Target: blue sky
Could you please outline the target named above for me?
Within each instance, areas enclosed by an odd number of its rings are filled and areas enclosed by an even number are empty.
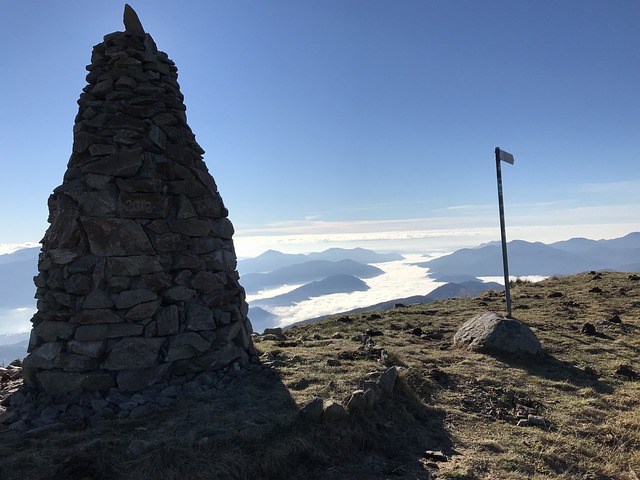
[[[496,0],[422,1],[338,0],[308,1],[292,0],[202,1],[130,0],[147,31],[176,64],[188,118],[236,227],[235,241],[239,256],[253,255],[270,248],[291,251],[316,250],[335,245],[422,251],[457,248],[499,239],[494,149],[497,145],[515,154],[515,166],[503,164],[508,239],[552,241],[578,236],[613,238],[640,228],[640,1],[630,0],[611,2],[583,0],[545,1]],[[0,144],[0,244],[39,241],[47,227],[47,197],[62,179],[71,150],[73,124],[93,45],[108,33],[122,29],[122,2],[0,0],[0,57],[3,63]]]

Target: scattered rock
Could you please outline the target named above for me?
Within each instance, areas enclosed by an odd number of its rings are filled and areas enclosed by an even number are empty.
[[[132,457],[138,457],[150,451],[153,447],[152,443],[139,439],[135,439],[131,441],[126,450],[127,454]]]
[[[342,365],[340,361],[335,359],[328,359],[326,363],[329,366],[335,367],[340,366]]]
[[[370,382],[366,382],[363,386],[364,392],[363,397],[367,403],[368,407],[372,408],[383,398],[384,394],[382,389],[379,384]]]
[[[527,421],[529,425],[533,426],[546,427],[547,425],[545,420],[544,417],[530,414],[527,417]]]
[[[444,338],[444,332],[440,331],[436,331],[432,332],[424,333],[420,338],[424,340],[440,340]]]
[[[325,408],[323,414],[323,418],[325,421],[332,422],[340,420],[347,416],[347,412],[344,407],[344,406],[339,403],[330,400]]]
[[[286,338],[283,333],[282,328],[278,327],[276,328],[266,328],[263,332],[263,336],[273,336],[282,341],[286,340]]]
[[[624,364],[620,364],[617,368],[615,372],[618,375],[626,377],[630,380],[634,380],[638,378],[638,374],[631,366]]]
[[[323,402],[322,398],[318,397],[314,398],[301,408],[299,414],[303,417],[313,420],[318,420],[322,417],[323,413]]]
[[[365,335],[372,337],[379,336],[383,336],[384,334],[382,331],[378,330],[373,330],[369,329],[371,330],[366,330]]]
[[[410,333],[413,335],[419,336],[423,335],[423,331],[420,327],[416,327],[412,329],[411,328]]]
[[[621,318],[620,318],[619,314],[612,314],[607,320],[612,323],[621,324],[622,322]]]
[[[423,458],[424,458],[431,461],[438,462],[448,462],[449,458],[444,454],[440,451],[434,451],[428,450],[423,453]]]
[[[302,378],[294,382],[288,386],[293,390],[303,390],[309,387],[310,383],[308,379],[304,378]]]
[[[548,294],[548,298],[560,298],[564,296],[563,292],[555,291]]]
[[[380,376],[377,383],[381,387],[384,394],[391,397],[398,375],[398,371],[396,367],[392,366],[383,372]]]
[[[355,390],[350,396],[346,403],[346,409],[349,413],[357,410],[361,410],[367,407],[367,402],[364,396],[364,390]]]
[[[589,290],[589,293],[595,293],[599,294],[603,293],[603,290],[599,287],[594,287]]]
[[[446,386],[450,384],[451,379],[449,374],[437,368],[433,368],[429,373],[428,376],[433,380],[442,386]]]
[[[596,327],[592,324],[587,322],[587,323],[583,324],[580,331],[584,334],[590,336],[596,335],[597,333]]]

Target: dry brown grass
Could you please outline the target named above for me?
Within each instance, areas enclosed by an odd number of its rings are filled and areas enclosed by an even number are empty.
[[[600,278],[589,273],[535,283],[515,282],[512,292],[515,316],[533,328],[549,355],[539,359],[500,358],[453,349],[451,339],[461,324],[479,312],[504,310],[502,296],[492,291],[476,299],[449,300],[368,314],[350,315],[350,321],[340,321],[340,316],[288,329],[286,343],[275,339],[255,343],[265,360],[275,362],[269,370],[245,373],[213,399],[182,400],[173,410],[133,422],[116,422],[100,428],[81,431],[53,432],[34,437],[0,436],[0,478],[5,479],[272,479],[380,479],[384,478],[503,479],[590,479],[635,480],[640,474],[640,382],[615,374],[621,363],[640,370],[640,282],[627,279],[629,274],[603,273]],[[400,366],[400,380],[392,398],[371,409],[335,423],[314,422],[300,418],[296,410],[315,396],[342,402],[371,373],[390,365]],[[545,417],[546,428],[516,426],[518,419],[530,413]],[[450,460],[438,463],[423,457],[424,450],[441,450]],[[364,344],[358,337],[366,330],[379,330],[383,335],[371,337],[375,343]],[[599,334],[589,337],[580,331],[586,321],[595,325]],[[145,442],[140,454],[128,454],[127,449],[134,440]],[[429,338],[421,338],[410,331],[419,326]],[[622,323],[607,321],[616,313]]]

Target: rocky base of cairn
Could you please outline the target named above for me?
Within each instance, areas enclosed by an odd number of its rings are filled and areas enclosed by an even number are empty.
[[[187,397],[202,399],[212,399],[220,395],[220,391],[230,386],[244,369],[237,363],[215,372],[204,372],[172,377],[171,381],[159,383],[138,392],[126,394],[114,388],[104,394],[97,391],[70,394],[54,398],[23,384],[21,362],[17,359],[6,368],[0,368],[0,433],[13,432],[27,435],[67,428],[77,429],[98,426],[112,419],[136,419],[158,411],[167,410],[180,398]],[[255,363],[243,368],[246,370],[263,369]]]

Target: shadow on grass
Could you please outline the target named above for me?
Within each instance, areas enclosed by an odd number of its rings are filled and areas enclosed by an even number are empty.
[[[518,355],[518,356],[501,355],[493,354],[495,358],[511,367],[523,369],[530,375],[554,381],[566,381],[575,386],[580,388],[591,387],[598,393],[607,394],[613,393],[614,389],[608,382],[599,379],[595,372],[579,368],[568,362],[560,360],[549,353],[537,356]]]
[[[453,444],[444,427],[444,412],[426,407],[401,378],[397,380],[392,396],[372,406],[351,413],[342,419],[330,421],[302,418],[290,393],[274,370],[257,367],[244,371],[226,385],[207,395],[180,398],[170,409],[135,420],[112,420],[100,426],[78,431],[45,432],[34,436],[0,436],[0,452],[4,458],[0,471],[0,478],[7,480],[29,478],[35,480],[78,480],[90,478],[102,480],[255,479],[317,479],[322,480],[404,478],[432,478],[420,460],[425,450],[441,450],[446,456],[454,455]]]

